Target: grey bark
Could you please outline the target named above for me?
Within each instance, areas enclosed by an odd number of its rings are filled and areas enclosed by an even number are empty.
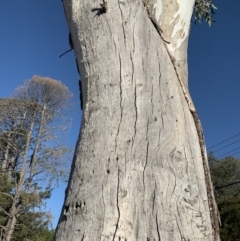
[[[177,75],[164,43],[149,17],[142,1],[109,1],[107,13],[98,15],[100,6],[98,1],[64,1],[65,11],[74,46],[83,85],[83,117],[81,129],[74,156],[70,178],[62,211],[55,236],[55,241],[91,241],[96,240],[143,241],[213,240],[213,236],[202,157],[197,130],[193,118],[179,82]],[[187,84],[187,63],[180,72]],[[186,52],[187,38],[181,50]]]

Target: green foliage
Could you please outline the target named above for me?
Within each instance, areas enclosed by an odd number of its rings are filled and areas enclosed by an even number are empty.
[[[37,207],[42,205],[43,200],[50,198],[51,190],[41,191],[39,193],[35,193],[35,195],[22,192],[21,197],[22,207],[18,215],[19,216],[11,241],[22,241],[26,240],[33,241],[52,241],[53,239],[54,231],[50,231],[48,228],[51,220],[51,216],[48,212],[40,211]],[[3,170],[0,168],[0,222],[0,226],[5,226],[7,222],[7,214],[11,206],[14,190],[14,182],[11,182],[8,175],[4,174]]]
[[[221,217],[222,226],[220,230],[221,240],[224,241],[240,241],[240,198],[226,198],[221,200],[218,204],[218,206]]]
[[[220,235],[222,241],[240,241],[240,188],[240,183],[236,183],[240,181],[240,160],[234,157],[227,157],[218,161],[211,153],[209,156],[209,165],[211,173],[213,184],[215,188],[215,195],[221,219],[222,226],[220,228]]]
[[[217,201],[227,197],[235,197],[240,198],[240,183],[232,185],[226,186],[226,185],[240,181],[240,160],[234,157],[227,157],[221,160],[217,160],[214,156],[210,154],[209,158],[209,162],[211,173],[212,180],[215,188],[216,189],[215,193]]]
[[[26,240],[37,241],[43,241],[52,240],[51,237],[53,237],[53,231],[48,230],[49,220],[47,214],[44,212],[36,212],[32,211],[30,212],[22,213],[19,217],[15,232],[13,236],[12,241]]]
[[[53,241],[55,231],[53,230],[45,230],[45,231],[37,241]]]
[[[207,23],[210,27],[213,21],[214,22],[215,22],[213,18],[213,14],[215,14],[214,10],[218,9],[217,8],[213,3],[213,0],[196,0],[195,2],[194,11],[195,14],[194,17],[196,23],[198,21],[200,24],[203,17]]]
[[[0,169],[0,225],[4,226],[5,225],[7,221],[7,217],[6,214],[10,208],[12,200],[11,195],[11,191],[13,187],[12,183],[8,180],[8,178],[3,172],[1,168]]]

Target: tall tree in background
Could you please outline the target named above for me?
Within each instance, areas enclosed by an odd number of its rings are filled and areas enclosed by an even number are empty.
[[[71,108],[70,100],[72,95],[67,88],[61,82],[48,78],[37,76],[33,76],[31,80],[27,80],[24,85],[17,88],[12,98],[0,100],[0,166],[2,174],[9,190],[1,190],[1,195],[8,199],[8,207],[0,207],[0,212],[5,221],[1,226],[1,240],[8,241],[12,240],[14,232],[19,216],[35,210],[41,207],[42,201],[50,196],[53,180],[54,182],[64,177],[68,169],[68,163],[66,160],[70,151],[63,143],[59,134],[63,137],[64,131],[70,126],[70,119],[69,115]]]
[[[203,16],[211,24],[211,12],[214,8],[212,1],[204,0],[127,0],[96,1],[81,0],[63,0],[67,21],[71,35],[70,44],[74,48],[81,77],[81,84],[83,92],[83,117],[81,131],[76,149],[64,204],[55,236],[55,241],[91,241],[95,240],[142,241],[162,240],[167,241],[197,240],[214,241],[219,240],[219,234],[217,213],[200,122],[188,91],[187,47],[191,17],[195,6],[197,20]]]

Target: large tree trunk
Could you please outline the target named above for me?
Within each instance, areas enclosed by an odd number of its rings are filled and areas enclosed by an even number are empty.
[[[217,226],[214,212],[209,210],[215,209],[209,176],[200,143],[198,129],[186,97],[187,85],[187,45],[190,21],[194,0],[157,0],[154,8],[148,1],[132,0],[125,1],[109,0],[107,13],[103,13],[99,1],[79,0],[63,1],[78,63],[83,87],[84,110],[81,131],[76,149],[64,205],[55,236],[56,241],[93,241],[97,240],[136,241],[156,241],[219,240]],[[152,13],[162,29],[162,38],[156,28]],[[163,38],[171,44],[163,42]]]

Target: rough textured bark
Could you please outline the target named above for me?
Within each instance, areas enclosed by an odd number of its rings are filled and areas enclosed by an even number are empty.
[[[64,205],[55,236],[56,241],[90,241],[95,240],[142,241],[219,240],[216,219],[216,209],[206,161],[204,155],[198,129],[191,107],[191,101],[187,88],[187,46],[190,20],[193,8],[194,0],[160,0],[152,1],[128,0],[124,1],[112,0],[107,2],[108,10],[105,14],[98,1],[78,0],[64,0],[64,7],[80,71],[83,93],[83,117],[81,130],[75,153]]]

